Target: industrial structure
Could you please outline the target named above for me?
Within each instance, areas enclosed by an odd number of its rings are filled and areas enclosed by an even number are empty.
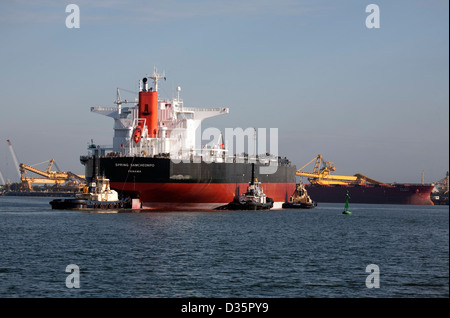
[[[57,171],[52,171],[51,168],[55,161],[54,159],[50,159],[47,167],[45,171],[41,170],[29,165],[21,163],[19,166],[21,175],[21,191],[33,191],[32,184],[54,184],[60,187],[64,184],[66,189],[70,189],[76,192],[80,192],[86,183],[83,175],[77,175],[71,172]],[[36,174],[41,177],[28,177],[24,176],[27,172],[31,172]]]
[[[302,177],[307,177],[311,184],[324,185],[347,185],[368,183],[375,184],[382,184],[384,183],[358,173],[353,176],[333,175],[332,176],[331,172],[336,170],[334,163],[329,161],[325,161],[320,153],[314,158],[306,164],[296,171],[296,175]],[[307,172],[301,171],[313,161],[315,161],[313,172]]]
[[[8,139],[7,141],[11,154],[12,157],[16,168],[18,175],[20,181],[21,176],[20,172],[19,163],[16,156],[15,152],[13,148],[10,140]]]
[[[434,183],[435,188],[434,189],[432,193],[432,201],[437,205],[449,205],[449,173],[447,170],[446,175],[443,179],[442,179]]]
[[[38,169],[33,166],[48,162],[46,161],[34,165],[30,165],[22,163],[20,165],[10,140],[7,140],[13,160],[19,176],[20,184],[18,191],[25,193],[37,192],[33,186],[35,184],[54,184],[53,191],[76,192],[81,192],[86,183],[84,175],[77,175],[71,172],[57,171],[52,171],[52,166],[55,165],[59,169],[56,164],[54,159],[50,159],[45,170]],[[38,177],[34,176],[25,176],[29,172],[38,175]]]
[[[319,202],[341,202],[346,196],[348,190],[351,196],[351,202],[356,203],[398,204],[433,205],[430,194],[435,185],[430,184],[400,184],[388,184],[368,177],[362,174],[358,173],[352,176],[336,175],[330,173],[336,170],[334,163],[327,161],[326,162],[320,154],[305,165],[296,171],[296,175],[302,177],[307,177],[310,184],[305,184],[305,187],[312,200]],[[315,164],[312,172],[306,172],[302,170],[315,160]]]

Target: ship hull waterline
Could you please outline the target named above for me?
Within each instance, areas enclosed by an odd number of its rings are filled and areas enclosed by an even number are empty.
[[[150,183],[152,182],[135,184],[131,183],[112,182],[111,187],[122,191],[137,197],[142,201],[142,209],[153,210],[185,211],[198,210],[212,211],[219,207],[226,205],[247,188],[248,183]],[[274,199],[274,209],[281,209],[282,205],[285,201],[287,196],[295,189],[295,183],[267,183],[262,185],[265,193],[270,193],[270,197]]]

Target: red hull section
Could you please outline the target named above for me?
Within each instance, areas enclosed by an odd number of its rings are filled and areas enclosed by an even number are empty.
[[[322,202],[334,202],[339,203],[344,202],[347,189],[351,197],[350,202],[357,203],[393,204],[426,205],[433,205],[430,195],[434,186],[430,185],[421,185],[397,184],[395,185],[375,185],[343,186],[311,185],[306,185],[306,188],[311,199],[319,203]]]
[[[202,209],[209,210],[227,204],[233,200],[235,196],[245,192],[249,183],[144,183],[131,183],[111,182],[111,187],[119,191],[125,191],[129,193],[135,193],[140,199],[144,208],[178,210]],[[296,183],[266,183],[262,185],[264,193],[280,205],[292,194],[296,187]]]

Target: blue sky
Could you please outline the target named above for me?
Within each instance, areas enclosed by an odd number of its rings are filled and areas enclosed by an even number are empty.
[[[133,99],[138,88],[138,81],[156,67],[166,72],[167,80],[159,86],[162,97],[173,97],[179,84],[185,105],[193,107],[230,107],[230,114],[205,121],[203,127],[231,128],[236,127],[278,128],[279,152],[301,167],[318,154],[335,163],[338,175],[361,173],[386,182],[420,182],[423,170],[426,183],[442,179],[449,168],[449,2],[444,0],[424,1],[296,1],[292,0],[270,1],[259,0],[219,1],[86,1],[21,0],[0,2],[0,88],[2,103],[0,122],[0,170],[7,179],[18,181],[6,140],[11,140],[20,162],[34,164],[54,158],[61,170],[84,173],[79,159],[91,139],[100,144],[112,144],[112,119],[91,113],[90,106],[113,106],[117,86],[123,89],[122,98]],[[380,29],[367,29],[365,7],[373,2],[380,7]],[[66,29],[66,5],[76,3],[80,9],[80,29]]]

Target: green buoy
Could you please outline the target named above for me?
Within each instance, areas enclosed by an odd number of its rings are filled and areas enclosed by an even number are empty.
[[[348,202],[350,197],[349,192],[347,189],[345,200],[345,207],[343,212],[342,213],[342,214],[346,214],[351,215],[352,213],[352,212],[348,210],[349,206],[349,203]]]

